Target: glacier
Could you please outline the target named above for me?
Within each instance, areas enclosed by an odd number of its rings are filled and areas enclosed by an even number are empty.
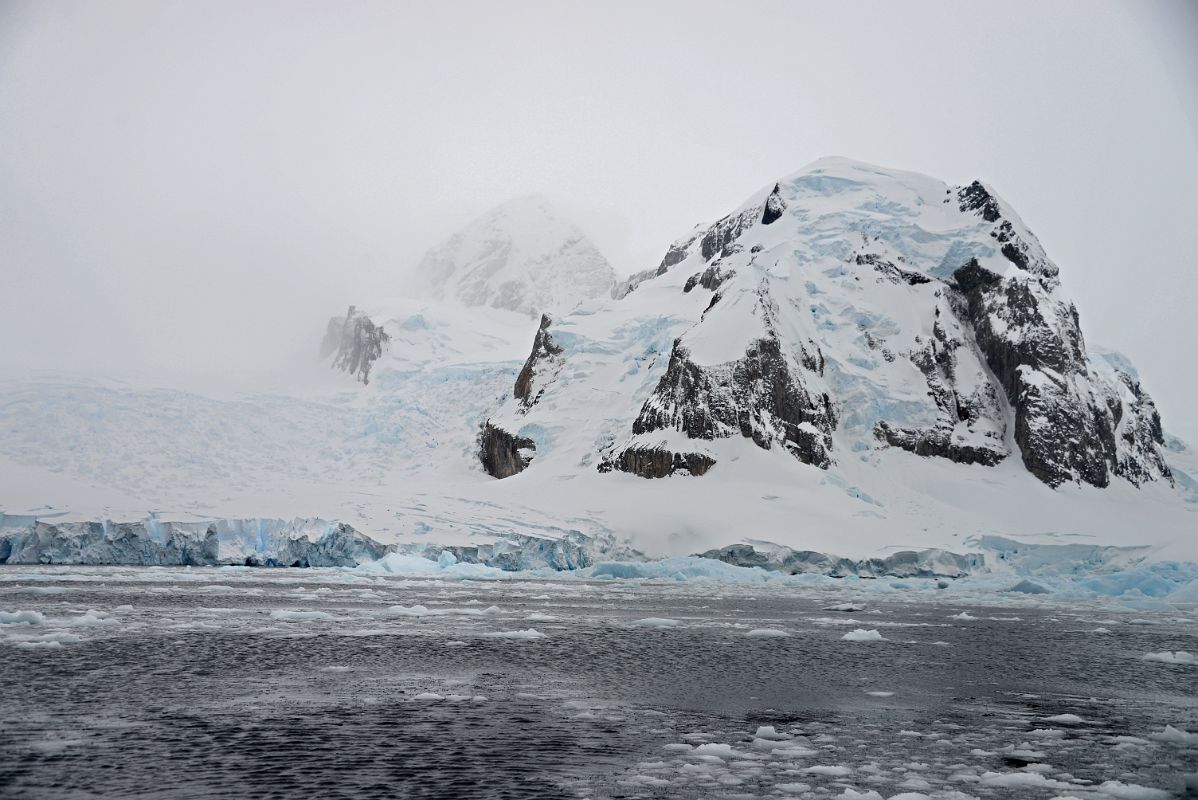
[[[348,525],[319,519],[226,519],[184,523],[152,517],[138,522],[49,522],[0,517],[0,564],[273,567],[340,568],[367,575],[477,580],[513,580],[548,576],[637,581],[767,583],[846,588],[857,591],[955,590],[1030,596],[1067,601],[1107,599],[1127,607],[1150,609],[1198,609],[1198,563],[1154,560],[1150,547],[1026,543],[992,535],[967,539],[968,552],[958,553],[935,549],[898,551],[885,556],[857,559],[754,541],[685,556],[650,558],[609,536],[592,538],[575,531],[561,537],[497,535],[490,541],[467,546],[426,543],[382,544]]]

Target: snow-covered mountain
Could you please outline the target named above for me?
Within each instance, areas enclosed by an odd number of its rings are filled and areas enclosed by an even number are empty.
[[[611,295],[617,276],[601,253],[575,225],[562,218],[543,197],[534,195],[511,200],[486,213],[425,255],[416,272],[433,299],[453,301],[469,307],[486,306],[534,316],[547,311],[567,311],[580,300]]]
[[[107,519],[185,521],[202,534],[211,520],[236,519],[245,531],[296,517],[342,521],[384,544],[472,547],[499,540],[568,542],[587,536],[657,556],[705,552],[748,541],[861,559],[922,547],[967,553],[976,537],[997,536],[1041,544],[1148,545],[1151,557],[1198,560],[1198,456],[1166,434],[1142,380],[1120,355],[1086,346],[1053,265],[1034,236],[991,188],[975,183],[954,187],[928,177],[827,158],[764,188],[727,216],[698,227],[671,246],[660,263],[613,287],[608,280],[578,283],[576,239],[507,211],[470,231],[497,230],[495,219],[524,219],[507,252],[532,253],[525,232],[544,234],[540,259],[505,260],[489,274],[475,257],[490,234],[462,234],[439,251],[451,265],[437,298],[366,299],[327,325],[321,368],[264,392],[237,392],[217,384],[184,390],[107,380],[0,376],[0,523]],[[509,279],[528,288],[511,307],[495,307]],[[459,293],[468,273],[480,278],[487,301]]]
[[[1014,453],[1030,473],[1048,485],[1172,482],[1159,415],[1132,367],[1116,357],[1090,358],[1082,338],[1076,307],[1061,293],[1057,268],[1013,210],[981,182],[955,188],[930,178],[839,159],[824,159],[760,192],[728,215],[674,243],[655,272],[632,286],[623,306],[581,310],[555,324],[543,319],[514,395],[489,420],[484,446],[494,464],[495,439],[529,454],[544,443],[520,430],[586,426],[572,419],[596,392],[617,392],[622,403],[620,419],[586,443],[600,471],[619,470],[650,478],[705,475],[716,468],[729,480],[746,443],[763,450],[778,449],[820,470],[891,447],[960,464],[998,465]],[[614,348],[638,296],[651,292],[650,310],[634,324],[675,319],[671,341],[633,341]],[[629,359],[651,364],[649,384],[629,380],[641,372],[604,369],[604,361],[623,366]],[[496,474],[504,478],[523,462],[509,461]]]

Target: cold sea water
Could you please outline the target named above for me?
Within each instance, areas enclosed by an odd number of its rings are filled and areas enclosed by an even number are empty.
[[[1198,648],[1198,615],[1191,609],[1131,610],[1112,605],[1042,603],[1023,597],[873,590],[861,584],[818,589],[784,585],[525,577],[481,581],[363,575],[347,570],[13,567],[0,569],[0,796],[7,798],[888,798],[1158,798],[1191,796],[1198,767],[1198,665],[1186,661]]]

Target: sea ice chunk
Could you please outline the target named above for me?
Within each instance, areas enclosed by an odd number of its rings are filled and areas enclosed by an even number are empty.
[[[882,641],[888,641],[875,629],[868,630],[859,628],[842,635],[841,639],[847,641],[863,642]]]

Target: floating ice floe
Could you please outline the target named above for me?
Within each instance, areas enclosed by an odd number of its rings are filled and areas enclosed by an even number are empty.
[[[845,641],[865,642],[882,641],[888,641],[875,629],[868,630],[859,628],[842,635],[841,639]]]
[[[749,638],[760,638],[764,639],[773,638],[787,638],[790,634],[783,630],[771,628],[761,628],[759,629],[753,629],[744,634]]]
[[[1068,713],[1064,713],[1044,718],[1046,722],[1068,725],[1082,725],[1087,723],[1082,718],[1074,714]]]
[[[853,770],[847,766],[839,765],[817,765],[802,769],[804,773],[832,777],[844,777],[852,774]]]
[[[668,628],[677,627],[683,624],[679,621],[674,619],[651,617],[634,621],[632,624],[637,627],[652,628]]]
[[[483,634],[489,638],[523,640],[530,640],[546,638],[546,634],[540,632],[534,629],[530,628],[529,629],[506,631],[500,631]]]

